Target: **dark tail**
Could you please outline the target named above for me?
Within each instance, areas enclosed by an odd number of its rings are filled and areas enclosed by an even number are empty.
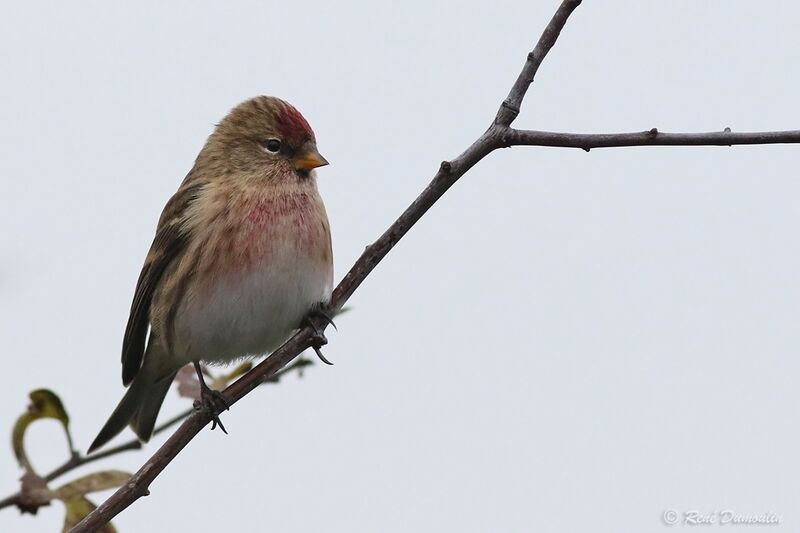
[[[127,391],[89,448],[87,453],[91,453],[106,444],[128,426],[129,424],[141,441],[147,442],[152,435],[158,413],[176,373],[174,373],[154,383],[148,380],[141,374],[134,379]]]

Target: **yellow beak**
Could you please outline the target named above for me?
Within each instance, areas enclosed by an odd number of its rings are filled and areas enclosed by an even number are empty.
[[[296,168],[302,170],[309,170],[330,164],[325,158],[318,153],[316,148],[298,155],[293,160]]]

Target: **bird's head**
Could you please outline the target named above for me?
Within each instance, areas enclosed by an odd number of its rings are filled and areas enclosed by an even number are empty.
[[[223,164],[232,171],[243,171],[264,176],[270,179],[308,178],[312,169],[329,164],[317,149],[315,136],[307,121],[297,109],[283,100],[269,96],[258,96],[236,106],[217,126],[201,153],[213,163]]]

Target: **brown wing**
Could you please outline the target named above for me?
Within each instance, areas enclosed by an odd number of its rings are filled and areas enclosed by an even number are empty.
[[[183,223],[186,208],[195,200],[204,183],[181,187],[166,205],[159,221],[157,232],[146,259],[138,280],[123,341],[122,354],[122,383],[127,386],[133,379],[141,367],[145,350],[145,342],[150,320],[150,307],[154,293],[164,272],[174,259],[182,253],[186,246],[187,237]]]

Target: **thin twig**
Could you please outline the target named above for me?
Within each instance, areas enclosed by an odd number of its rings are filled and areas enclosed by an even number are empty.
[[[724,131],[700,133],[671,133],[661,132],[654,128],[646,131],[623,133],[582,134],[527,130],[518,130],[511,128],[498,128],[502,147],[519,145],[578,148],[588,151],[594,148],[645,146],[722,146],[791,143],[800,143],[800,130],[761,132],[732,132],[728,127]]]
[[[43,477],[47,483],[73,470],[90,463],[128,451],[138,450],[143,447],[142,442],[135,438],[116,446],[87,456],[75,453],[64,463]],[[307,366],[314,364],[311,360],[302,358],[296,360],[271,376],[265,379],[261,384],[277,383],[287,373],[297,370],[301,372]],[[160,424],[153,430],[153,437],[172,427],[196,411],[193,407],[181,412]],[[15,505],[22,499],[22,493],[18,492],[0,500],[0,509]]]
[[[543,60],[554,45],[569,17],[576,8],[580,5],[582,0],[565,0],[561,4],[543,32],[534,49],[528,54],[526,62],[511,89],[508,96],[502,103],[493,124],[504,126],[509,126],[519,114],[524,97],[538,70]]]
[[[21,494],[19,492],[14,494],[0,500],[0,509],[7,507],[13,506],[17,505],[20,500]]]
[[[69,460],[49,474],[43,479],[50,481],[76,468],[123,452],[141,449],[143,446],[142,442],[137,439],[133,439],[124,443],[106,450],[86,456],[81,455],[77,456],[75,460]],[[182,420],[189,416],[195,409],[189,408],[166,421],[155,428],[153,432],[154,436],[172,427]]]

